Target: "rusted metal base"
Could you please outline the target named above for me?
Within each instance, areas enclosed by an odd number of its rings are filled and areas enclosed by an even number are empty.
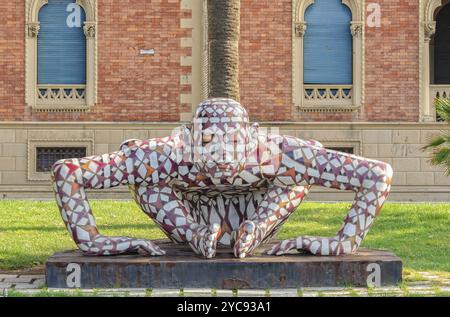
[[[176,245],[164,240],[156,243],[168,253],[161,257],[144,257],[136,255],[101,257],[88,257],[77,251],[70,251],[54,254],[46,264],[46,280],[48,288],[205,288],[228,289],[274,289],[308,287],[365,286],[372,284],[379,286],[394,285],[401,281],[402,271],[402,261],[391,252],[365,249],[360,249],[357,254],[337,257],[321,257],[304,254],[295,254],[278,257],[264,255],[263,251],[269,249],[272,242],[255,251],[253,256],[243,259],[234,258],[230,249],[219,249],[216,258],[207,260],[193,254],[188,246]]]

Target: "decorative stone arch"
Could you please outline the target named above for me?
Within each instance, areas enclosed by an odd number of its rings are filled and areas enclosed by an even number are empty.
[[[350,9],[352,16],[352,20],[349,27],[353,38],[353,78],[351,87],[339,87],[339,85],[316,87],[312,88],[313,90],[312,98],[307,96],[306,91],[310,87],[305,87],[303,74],[304,70],[303,51],[304,53],[304,38],[307,28],[307,23],[305,20],[305,13],[308,8],[315,3],[315,0],[293,0],[293,42],[292,46],[293,58],[293,68],[292,72],[293,80],[293,103],[296,111],[311,112],[348,112],[357,111],[362,106],[364,98],[364,13],[363,9],[365,0],[342,0],[342,4],[346,5]],[[325,95],[321,96],[314,90],[326,91]],[[345,94],[344,91],[351,90],[351,95]]]
[[[42,8],[49,3],[49,0],[26,0],[25,5],[26,24],[25,25],[26,58],[25,69],[25,92],[26,104],[31,107],[33,111],[42,112],[71,112],[88,111],[97,101],[97,0],[76,0],[75,2],[83,8],[86,18],[83,28],[86,39],[86,86],[70,86],[38,87],[37,78],[37,40],[40,30],[39,13]]]
[[[428,122],[432,122],[436,121],[436,113],[434,107],[434,99],[438,96],[447,95],[445,96],[450,96],[450,85],[434,85],[431,83],[430,68],[431,61],[430,56],[430,43],[432,38],[436,32],[436,16],[440,9],[450,3],[450,0],[420,0],[420,47],[420,83],[419,87],[420,105],[420,121]]]

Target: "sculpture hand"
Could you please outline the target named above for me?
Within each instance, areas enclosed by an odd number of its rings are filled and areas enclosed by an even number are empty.
[[[265,252],[269,255],[274,255],[278,256],[286,254],[290,252],[291,250],[296,249],[296,239],[292,239],[288,240],[285,240],[278,243],[273,246],[273,247],[269,250]]]
[[[191,229],[191,233],[186,235],[189,244],[194,251],[198,254],[200,254],[207,258],[213,258],[216,253],[217,244],[221,231],[219,224],[213,224],[209,227],[203,226],[197,224],[193,224]]]
[[[132,241],[132,245],[137,247],[140,254],[145,255],[156,256],[160,256],[165,255],[166,252],[163,250],[158,246],[152,242],[148,240],[139,239],[137,240]]]
[[[77,246],[86,254],[93,256],[126,254],[138,252],[143,255],[150,256],[160,256],[165,254],[165,251],[161,250],[156,244],[148,240],[131,238],[132,237],[109,237],[98,234],[90,240],[80,241]]]

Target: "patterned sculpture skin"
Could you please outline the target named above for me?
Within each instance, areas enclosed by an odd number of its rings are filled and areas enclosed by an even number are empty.
[[[300,205],[311,186],[315,185],[355,192],[355,199],[338,233],[333,237],[314,237],[304,236],[280,242],[266,252],[271,255],[283,255],[294,249],[306,251],[315,255],[338,255],[351,253],[356,251],[372,225],[390,191],[393,172],[391,166],[382,162],[325,149],[319,142],[302,140],[294,137],[262,133],[256,124],[250,125],[246,110],[238,103],[230,99],[210,99],[199,105],[191,126],[181,128],[169,137],[146,140],[130,140],[125,142],[117,152],[84,158],[58,161],[53,167],[52,174],[57,203],[66,226],[79,248],[87,255],[112,255],[137,252],[153,256],[166,254],[151,241],[126,237],[109,237],[100,235],[84,190],[90,188],[101,189],[127,184],[142,211],[152,218],[171,240],[177,243],[188,243],[195,252],[207,258],[214,258],[218,244],[232,247],[234,255],[243,258],[275,234],[289,217]]]

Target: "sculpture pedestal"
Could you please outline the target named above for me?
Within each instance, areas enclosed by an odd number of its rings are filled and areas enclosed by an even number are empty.
[[[255,251],[253,256],[243,259],[234,258],[230,249],[219,248],[216,258],[207,260],[196,256],[188,246],[176,245],[165,240],[156,242],[167,254],[161,257],[145,257],[134,255],[95,257],[84,256],[80,251],[70,251],[54,254],[46,264],[46,280],[48,288],[178,288],[253,289],[275,289],[309,287],[364,286],[371,284],[378,286],[395,285],[401,281],[402,271],[402,261],[391,252],[365,249],[360,249],[357,254],[335,257],[321,257],[303,254],[295,254],[279,257],[263,255],[263,251],[268,249],[273,243],[267,244]]]

